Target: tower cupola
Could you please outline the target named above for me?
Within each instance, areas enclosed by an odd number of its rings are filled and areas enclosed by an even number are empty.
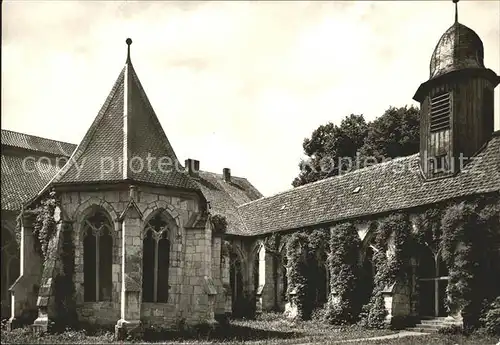
[[[484,66],[484,48],[481,39],[473,30],[458,22],[458,0],[452,0],[455,4],[455,22],[440,38],[431,56],[429,80],[421,84],[414,96],[414,100],[420,102],[420,162],[425,178],[430,179],[450,176],[459,171],[491,137],[494,130],[494,102],[493,90],[500,82],[500,77],[493,71]]]
[[[482,41],[476,33],[471,29],[457,21],[442,35],[435,48],[430,61],[430,79],[436,78],[450,72],[470,68],[475,68],[484,69],[484,50]]]

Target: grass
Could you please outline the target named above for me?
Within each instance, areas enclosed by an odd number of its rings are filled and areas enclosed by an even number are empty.
[[[433,334],[419,336],[390,339],[371,341],[361,341],[352,343],[350,344],[365,345],[423,345],[421,344],[430,345],[496,345],[499,341],[499,336],[495,337],[482,334],[475,334],[468,336],[463,335]],[[325,345],[331,343],[325,341]]]
[[[250,341],[252,345],[268,344],[272,345],[285,344],[289,345],[311,343],[324,345],[337,343],[340,341],[382,336],[397,333],[397,331],[387,330],[370,330],[355,326],[337,326],[327,325],[317,321],[292,322],[283,318],[281,314],[264,314],[255,320],[232,320],[226,325],[202,325],[179,331],[170,330],[159,333],[145,332],[145,338],[139,343],[188,344],[198,345],[218,343],[223,344],[239,344]],[[139,342],[131,340],[124,342],[115,341],[112,332],[103,330],[98,331],[70,330],[57,334],[46,334],[42,336],[35,336],[28,327],[8,332],[2,327],[2,344],[129,344]],[[380,340],[362,341],[353,341],[345,344],[376,345],[411,345],[415,344],[438,345],[468,345],[477,344],[494,345],[499,341],[498,337],[494,337],[479,333],[468,336],[457,334],[437,334],[433,334]]]
[[[308,342],[323,342],[328,339],[336,341],[384,335],[394,333],[390,330],[367,330],[357,326],[343,326],[343,327],[327,325],[317,321],[294,322],[284,319],[281,314],[263,314],[256,320],[232,320],[226,325],[202,325],[181,331],[172,330],[160,332],[145,332],[142,343],[147,342],[151,343],[160,342],[164,343],[168,339],[168,344],[191,344],[228,343],[232,344],[250,341],[254,344],[296,344]],[[78,331],[70,330],[57,334],[46,334],[42,336],[35,336],[27,327],[8,332],[2,327],[2,344],[69,344],[116,344],[131,343],[135,341],[120,342],[113,340],[113,332],[105,331],[91,332],[82,330]]]

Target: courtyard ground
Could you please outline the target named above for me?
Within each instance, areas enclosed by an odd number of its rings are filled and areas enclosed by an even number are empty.
[[[315,321],[307,321],[294,323],[284,319],[280,314],[264,314],[256,320],[232,320],[228,325],[211,327],[198,327],[181,332],[172,331],[160,334],[145,333],[145,339],[140,343],[187,344],[199,345],[216,343],[235,344],[246,342],[256,345],[265,344],[275,345],[282,344],[353,344],[377,344],[400,345],[423,344],[450,345],[489,344],[494,345],[499,340],[493,337],[481,336],[440,335],[436,334],[429,335],[407,336],[403,338],[360,340],[375,337],[382,337],[388,335],[399,336],[398,331],[386,330],[369,330],[356,326],[346,326],[342,327],[328,325]],[[139,342],[133,340],[121,342],[113,340],[113,332],[100,331],[96,333],[69,330],[59,334],[50,334],[41,336],[34,336],[28,328],[18,329],[8,333],[3,326],[1,344],[97,344],[121,344]]]

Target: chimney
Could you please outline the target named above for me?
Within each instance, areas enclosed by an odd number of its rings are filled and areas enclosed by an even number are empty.
[[[224,168],[223,171],[223,177],[225,182],[230,182],[231,180],[231,172],[229,168]]]
[[[189,175],[190,176],[194,177],[198,177],[199,175],[200,162],[198,160],[190,159],[186,159],[185,162],[185,168]]]

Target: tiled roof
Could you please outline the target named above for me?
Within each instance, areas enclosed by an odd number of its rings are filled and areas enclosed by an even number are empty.
[[[23,162],[24,156],[2,154],[1,161],[1,210],[20,210],[22,204],[36,195],[49,181],[55,174],[59,168],[55,164],[52,165],[43,160],[39,161],[40,166],[35,169],[28,160],[26,166],[29,169],[23,169]]]
[[[1,129],[1,142],[2,146],[8,146],[28,150],[41,152],[56,155],[69,157],[75,149],[76,145],[69,143],[57,141],[17,132]]]
[[[238,210],[249,232],[253,235],[330,223],[341,220],[396,210],[410,208],[474,194],[494,192],[500,192],[500,132],[496,132],[493,137],[468,165],[454,177],[424,181],[419,168],[419,155],[417,154],[372,166],[340,176],[333,177],[292,189],[276,195],[254,201],[240,206]]]
[[[262,195],[249,183],[247,179],[233,176],[231,176],[231,182],[224,181],[222,175],[208,172],[200,171],[200,177],[197,181],[198,185],[204,196],[210,204],[210,212],[214,214],[220,214],[225,216],[228,223],[227,233],[231,234],[244,235],[249,233],[242,221],[237,209],[237,206],[262,197]]]
[[[175,163],[177,158],[166,136],[129,59],[126,63],[103,106],[88,131],[68,162],[51,182],[57,183],[113,182],[127,180],[150,183],[176,188],[193,189],[199,189],[189,176],[180,169],[175,168],[181,165]],[[164,165],[160,166],[158,162],[173,162],[168,167]],[[148,170],[148,157],[152,157],[151,166]]]
[[[48,160],[37,160],[37,164],[41,164],[35,167],[33,160],[25,160],[25,169],[23,169],[23,160],[27,157],[31,156],[38,157],[49,156],[53,158],[58,157],[69,157],[76,147],[76,145],[21,133],[2,129],[1,134],[2,146],[1,169],[1,206],[2,210],[16,211],[20,209],[21,204],[33,197],[46,185],[59,169],[54,160],[50,164]],[[8,148],[16,148],[12,151]]]

